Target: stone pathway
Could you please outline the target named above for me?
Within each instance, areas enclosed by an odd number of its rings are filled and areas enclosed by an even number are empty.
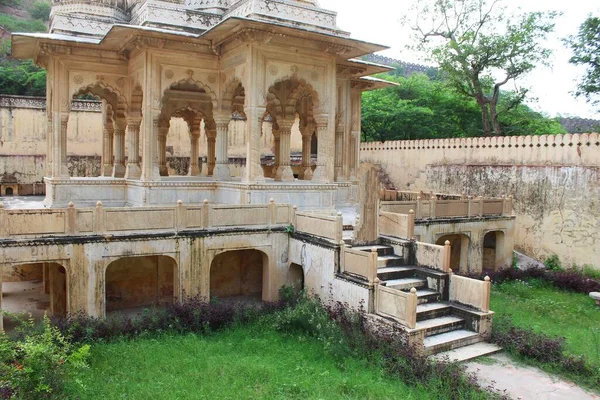
[[[587,400],[591,399],[598,400],[600,396],[585,390],[573,383],[548,374],[536,368],[519,364],[513,361],[506,354],[497,354],[487,358],[490,362],[473,361],[466,363],[468,372],[473,372],[478,376],[480,385],[485,387],[493,383],[494,388],[502,392],[506,389],[506,393],[511,399],[534,400]]]

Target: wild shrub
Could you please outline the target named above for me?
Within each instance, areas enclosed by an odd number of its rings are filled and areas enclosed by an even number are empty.
[[[51,4],[46,1],[37,1],[32,4],[28,10],[32,18],[37,20],[48,21],[50,16],[51,8]]]
[[[33,321],[28,322],[28,333],[19,336],[15,339],[9,338],[7,334],[0,332],[0,398],[8,399],[13,397],[23,399],[61,398],[67,379],[74,379],[82,369],[88,368],[87,361],[89,354],[90,345],[76,346],[55,327],[51,325],[50,320],[46,317],[43,321],[41,329],[33,329]]]
[[[545,259],[544,264],[549,270],[558,271],[562,271],[563,267],[558,256],[554,254]]]

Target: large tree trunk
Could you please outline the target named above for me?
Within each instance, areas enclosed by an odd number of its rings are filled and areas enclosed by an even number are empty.
[[[491,136],[492,131],[491,130],[490,122],[490,118],[487,99],[481,94],[478,94],[476,100],[481,109],[482,115],[482,123],[484,136]]]
[[[490,108],[494,133],[497,136],[502,136],[504,135],[500,124],[498,118],[497,109],[496,111],[497,102],[494,98],[489,102]]]

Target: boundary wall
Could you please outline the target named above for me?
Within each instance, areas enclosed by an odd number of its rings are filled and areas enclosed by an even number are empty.
[[[421,190],[489,197],[513,196],[516,219],[515,244],[517,248],[534,257],[541,259],[555,253],[567,264],[591,264],[600,269],[600,212],[598,205],[600,197],[600,135],[595,133],[531,136],[445,139],[361,143],[361,161],[379,165],[381,169],[380,175],[387,175],[397,190],[417,191]]]

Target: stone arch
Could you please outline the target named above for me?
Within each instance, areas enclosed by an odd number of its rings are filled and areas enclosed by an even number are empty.
[[[450,241],[451,249],[451,255],[450,268],[454,271],[459,271],[462,273],[468,272],[469,262],[470,237],[463,233],[445,233],[440,235],[436,241],[436,245],[444,245],[446,241]]]
[[[256,249],[241,249],[237,250],[227,250],[216,255],[212,260],[210,266],[209,280],[210,284],[210,297],[227,298],[236,300],[249,301],[265,300],[269,298],[269,257],[264,251]]]
[[[207,99],[209,99],[211,106],[211,115],[213,110],[217,110],[218,108],[217,96],[211,87],[198,80],[196,80],[190,77],[191,78],[182,79],[169,84],[164,90],[162,100],[162,106],[164,107],[166,101],[165,96],[171,91],[188,92],[201,93],[205,94]]]
[[[67,267],[62,262],[53,260],[46,262],[33,262],[0,264],[1,283],[2,281],[0,296],[3,310],[9,311],[17,314],[23,312],[30,314],[36,320],[42,319],[45,313],[56,316],[66,316],[70,309],[69,286],[70,279]],[[5,329],[10,330],[15,326],[8,316],[3,318],[0,328],[4,325]]]
[[[483,255],[482,264],[483,270],[495,271],[507,265],[507,261],[505,255],[505,233],[500,230],[486,232],[483,237],[482,251]]]
[[[131,97],[129,111],[129,117],[142,119],[143,114],[143,90],[139,84],[134,86],[134,87],[131,93]]]
[[[72,97],[74,99],[82,95],[91,94],[104,100],[111,105],[116,117],[125,118],[127,113],[127,100],[120,92],[120,91],[102,82],[95,82],[78,88],[73,92]]]
[[[230,112],[232,115],[237,112],[245,117],[246,115],[244,110],[245,102],[245,89],[241,80],[237,78],[233,78],[226,86],[221,103],[221,107],[222,111],[226,112]]]
[[[310,111],[313,111],[315,107],[319,105],[319,98],[318,93],[311,84],[304,79],[294,75],[281,78],[272,83],[268,90],[266,98],[267,103],[266,106],[268,112],[276,119],[281,117],[286,118],[292,118],[299,110],[297,109],[298,101],[304,97],[310,97],[313,104]]]
[[[178,298],[179,286],[177,261],[170,256],[162,255],[151,255],[147,256],[136,256],[119,258],[108,264],[104,271],[104,313],[115,311],[133,312],[145,307],[160,306],[172,303]]]
[[[296,293],[304,290],[305,284],[305,278],[303,266],[295,263],[291,263],[288,270],[286,283]]]

